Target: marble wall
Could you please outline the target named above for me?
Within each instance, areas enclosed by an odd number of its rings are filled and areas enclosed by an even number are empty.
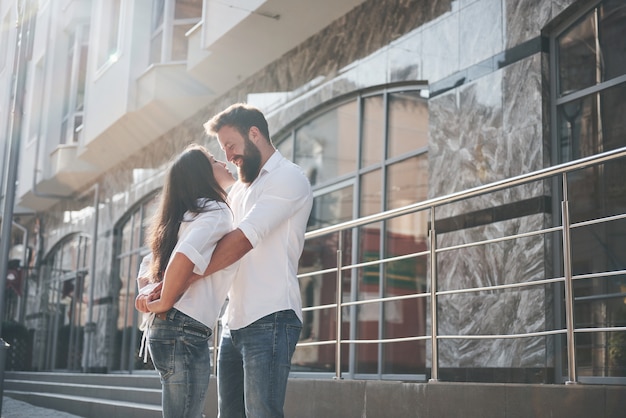
[[[537,45],[542,29],[574,0],[369,0],[201,110],[194,116],[99,179],[100,197],[96,273],[96,298],[116,297],[113,274],[113,228],[139,200],[162,185],[162,173],[170,158],[191,142],[203,143],[219,154],[216,142],[205,136],[202,124],[216,112],[236,101],[256,102],[267,114],[272,132],[279,133],[332,99],[363,88],[391,83],[420,82],[430,85],[429,196],[440,196],[542,168],[549,159],[549,141],[544,104],[546,92],[545,55]],[[442,297],[439,303],[439,332],[448,334],[529,332],[546,328],[551,318],[548,305],[550,297],[543,287],[520,291],[490,292],[474,295]],[[549,268],[545,253],[546,239],[533,238],[441,255],[438,262],[440,289],[526,281],[544,277]],[[443,367],[545,367],[548,345],[543,339],[525,340],[491,340],[484,342],[450,340],[440,345],[440,360]],[[437,245],[449,245],[540,228],[551,222],[548,215],[541,213],[443,233]],[[533,184],[437,209],[438,221],[497,205],[550,195],[546,184]],[[62,202],[44,215],[44,254],[70,232],[93,232],[93,213],[69,223],[63,218],[71,203]],[[96,311],[95,356],[89,361],[92,366],[108,367],[115,306],[100,306]],[[510,51],[517,52],[513,60]]]

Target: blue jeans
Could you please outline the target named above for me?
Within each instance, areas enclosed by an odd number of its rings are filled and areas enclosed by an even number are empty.
[[[156,369],[159,373],[162,385],[162,399],[163,417],[168,418],[174,417],[189,418],[202,417],[211,371],[209,341],[212,332],[210,328],[190,317],[175,309],[172,309],[165,314],[164,320],[156,316],[149,330],[149,344],[151,356]]]
[[[218,401],[220,418],[262,417],[269,418],[283,417],[283,409],[288,378],[291,366],[291,360],[300,335],[302,324],[293,310],[285,310],[268,315],[241,329],[235,330],[225,329],[221,338],[218,362]]]

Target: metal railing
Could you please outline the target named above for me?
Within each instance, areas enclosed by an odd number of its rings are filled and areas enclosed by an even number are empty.
[[[339,233],[336,267],[299,274],[299,278],[318,276],[329,273],[337,273],[336,303],[304,307],[303,312],[327,309],[336,309],[337,322],[335,339],[298,343],[299,347],[335,344],[335,378],[341,379],[341,344],[363,344],[429,340],[431,345],[431,381],[439,381],[438,341],[445,339],[467,339],[522,338],[566,334],[568,377],[567,384],[578,383],[574,334],[613,331],[626,331],[626,327],[604,327],[575,329],[573,309],[573,281],[592,278],[626,274],[626,270],[581,275],[573,277],[572,270],[570,230],[574,228],[618,220],[626,219],[626,214],[612,216],[570,224],[567,173],[626,157],[626,147],[584,158],[445,196],[431,199],[388,211],[312,231],[306,234],[307,240],[323,237],[334,233]],[[561,175],[563,198],[561,205],[561,225],[553,227],[492,239],[445,247],[437,248],[437,233],[435,229],[435,209],[443,205],[533,182],[550,179]],[[438,319],[437,302],[438,296],[544,285],[562,282],[564,287],[565,309],[565,328],[535,332],[497,335],[438,335]],[[437,254],[447,251],[546,234],[559,231],[562,236],[563,277],[508,284],[437,291]],[[400,216],[426,210],[430,212],[429,248],[425,251],[355,264],[344,265],[342,261],[343,243],[343,232],[362,226],[391,219]],[[426,298],[430,301],[430,335],[425,335],[386,339],[362,340],[342,339],[342,308],[352,306],[409,299]],[[424,256],[429,256],[429,266],[430,290],[426,292],[346,302],[342,301],[343,273],[348,270]]]

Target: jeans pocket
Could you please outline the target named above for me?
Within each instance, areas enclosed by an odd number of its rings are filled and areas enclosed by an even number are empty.
[[[176,339],[157,339],[151,338],[149,342],[151,355],[155,368],[159,373],[162,380],[165,380],[175,373],[175,355]]]

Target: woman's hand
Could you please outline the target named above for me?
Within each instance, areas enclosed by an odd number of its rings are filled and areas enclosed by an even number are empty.
[[[162,282],[155,285],[150,292],[140,292],[137,296],[135,302],[135,306],[137,310],[143,313],[147,313],[152,312],[149,310],[148,303],[149,303],[160,298],[162,286]]]
[[[173,303],[168,303],[162,299],[157,299],[149,302],[148,301],[146,306],[149,312],[159,313],[166,312],[172,308],[173,307]]]

